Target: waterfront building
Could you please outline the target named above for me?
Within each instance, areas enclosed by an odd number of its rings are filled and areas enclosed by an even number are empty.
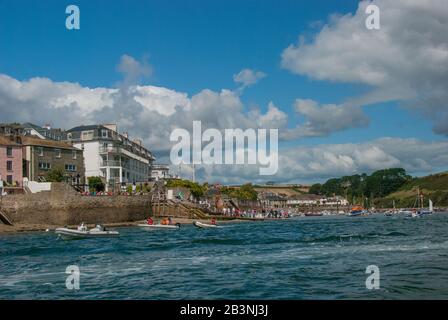
[[[2,180],[5,188],[22,188],[23,184],[22,150],[22,137],[19,135],[9,133],[11,134],[0,134],[0,180]]]
[[[100,176],[106,184],[106,190],[111,190],[128,183],[148,182],[150,167],[155,158],[151,152],[142,145],[142,141],[137,139],[131,140],[127,133],[119,134],[116,124],[105,124],[103,125],[85,125],[76,127],[67,131],[67,139],[76,147],[83,150],[85,162],[85,177]]]
[[[349,204],[345,198],[339,196],[331,197],[327,197],[322,195],[306,194],[297,195],[291,196],[287,199],[287,205],[292,207],[295,206],[345,206]]]
[[[56,169],[62,170],[66,182],[73,184],[83,184],[85,181],[84,159],[82,150],[79,149],[66,142],[42,139],[34,136],[22,136],[24,167],[23,176],[30,181],[34,181],[43,182],[47,181],[48,175],[51,170]]]
[[[18,123],[1,123],[0,126],[0,134],[8,136],[13,135],[22,135],[24,129],[22,125]]]
[[[320,200],[320,205],[325,206],[337,206],[337,205],[341,206],[345,206],[349,205],[349,202],[344,198],[340,196],[337,196],[333,197],[324,197],[321,199]]]
[[[42,127],[31,123],[25,123],[21,125],[23,126],[24,135],[31,136],[35,136],[41,139],[60,141],[66,140],[67,136],[67,133],[63,130],[58,128],[58,129],[53,128],[48,124]]]
[[[264,207],[281,208],[286,206],[287,202],[287,198],[281,195],[271,192],[260,192],[258,195],[258,199],[260,202]]]
[[[169,165],[163,164],[152,164],[150,167],[150,180],[155,181],[157,181],[172,178],[172,174],[171,176],[170,171]]]
[[[299,195],[296,195],[292,196],[287,199],[287,205],[290,206],[314,206],[319,205],[322,198],[322,197],[318,195],[308,194],[303,194]]]

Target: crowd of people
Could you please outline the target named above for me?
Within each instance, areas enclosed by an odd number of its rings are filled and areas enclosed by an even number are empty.
[[[223,208],[221,213],[225,216],[232,217],[257,218],[275,218],[279,219],[284,218],[289,218],[291,215],[289,211],[282,209],[253,209],[241,210],[233,207],[231,208]]]

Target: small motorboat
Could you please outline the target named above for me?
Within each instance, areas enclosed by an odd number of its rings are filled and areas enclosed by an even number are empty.
[[[120,232],[107,230],[104,226],[98,224],[93,228],[89,230],[83,223],[76,229],[60,228],[55,229],[56,234],[63,239],[70,239],[93,238],[98,238],[105,237],[118,236]]]
[[[140,228],[147,230],[176,230],[180,229],[180,225],[179,223],[170,225],[156,224],[149,224],[145,223],[147,224],[138,224],[137,226]]]
[[[194,224],[194,225],[199,228],[219,228],[221,227],[215,224],[210,224],[204,223],[197,221],[196,221],[192,223]]]
[[[324,215],[323,212],[308,212],[304,214],[305,216],[309,217],[322,216]]]
[[[368,213],[367,210],[366,210],[360,206],[356,206],[352,208],[348,215],[349,216],[362,216],[367,214]]]

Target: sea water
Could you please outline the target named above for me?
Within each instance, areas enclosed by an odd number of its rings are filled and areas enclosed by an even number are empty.
[[[51,232],[0,235],[0,299],[296,299],[448,299],[448,214],[438,213],[417,219],[395,216],[374,215],[366,217],[331,216],[298,218],[286,220],[224,224],[222,229],[198,229],[191,225],[182,226],[181,230],[162,230],[148,231],[137,228],[117,228],[121,236],[113,238],[64,241]],[[79,267],[79,290],[71,290],[66,287],[67,266]],[[379,289],[368,289],[366,267],[376,265],[379,271]]]

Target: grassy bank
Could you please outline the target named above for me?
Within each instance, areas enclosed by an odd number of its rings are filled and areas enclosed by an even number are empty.
[[[397,191],[383,198],[376,200],[376,206],[387,207],[391,207],[394,200],[397,207],[411,207],[413,206],[417,196],[418,187],[423,194],[425,199],[425,204],[427,205],[426,201],[430,198],[434,203],[435,206],[448,206],[448,172],[441,173],[413,179],[405,184]]]

